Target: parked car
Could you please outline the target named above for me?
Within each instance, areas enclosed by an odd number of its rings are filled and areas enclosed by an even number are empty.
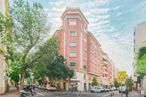
[[[119,93],[125,93],[126,89],[126,86],[120,86],[119,89]]]
[[[111,91],[116,91],[116,89],[117,88],[113,87],[112,86]]]
[[[93,86],[90,91],[96,93],[100,93],[104,90],[102,88],[97,86]]]
[[[50,91],[56,91],[57,89],[54,85],[50,86],[51,85],[47,85],[46,89]]]
[[[105,88],[105,89],[106,92],[110,92],[112,90],[109,88]]]
[[[101,89],[101,92],[106,92],[106,89],[104,87],[100,86],[99,88]]]

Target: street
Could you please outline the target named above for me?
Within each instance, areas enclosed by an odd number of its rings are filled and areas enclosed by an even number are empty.
[[[113,92],[98,93],[83,92],[79,93],[81,92],[51,92],[46,90],[42,90],[36,89],[37,94],[35,94],[37,95],[32,97],[121,97],[121,94],[117,91],[115,91],[113,96],[111,96],[111,93]],[[4,95],[0,95],[0,97],[19,97],[18,93],[14,92],[10,93],[8,93]],[[137,92],[133,91],[129,93],[129,97],[141,97]],[[122,94],[122,97],[126,97],[125,94]],[[31,96],[26,96],[29,97]]]
[[[110,96],[112,92],[98,93],[83,92],[50,92],[46,90],[38,90],[37,88],[36,92],[37,91],[36,97],[112,97]],[[116,94],[119,92],[114,92]]]
[[[52,92],[40,90],[37,90],[37,94],[36,97],[117,97],[121,97],[121,95],[118,91],[110,92],[97,93],[83,92],[79,93],[81,92]],[[129,97],[141,97],[137,92],[133,91],[129,93]],[[123,92],[122,97],[126,97],[124,93]],[[112,96],[111,95],[113,93],[115,94]]]

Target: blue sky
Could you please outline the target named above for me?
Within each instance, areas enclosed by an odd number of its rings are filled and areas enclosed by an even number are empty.
[[[53,32],[61,26],[61,21],[60,17],[61,15],[64,11],[66,7],[79,7],[89,21],[89,29],[88,29],[99,41],[103,49],[109,56],[112,60],[115,65],[120,69],[118,70],[126,70],[129,75],[133,74],[133,69],[132,65],[133,61],[133,39],[134,27],[138,24],[143,22],[146,21],[146,0],[28,0],[26,1],[33,2],[38,2],[42,4],[44,8],[48,15],[48,19],[51,24],[51,33]],[[10,0],[11,3],[12,0]]]

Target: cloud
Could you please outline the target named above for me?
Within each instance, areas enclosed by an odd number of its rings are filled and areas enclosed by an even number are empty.
[[[96,8],[96,12],[100,14],[108,13],[110,10],[109,8]]]
[[[56,7],[52,7],[51,11],[56,12],[63,12],[65,9],[65,7],[60,8]]]
[[[99,4],[107,4],[111,1],[109,0],[96,0],[96,3]]]

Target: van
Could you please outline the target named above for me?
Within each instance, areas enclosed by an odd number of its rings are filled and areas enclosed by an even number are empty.
[[[119,89],[119,93],[125,93],[126,89],[126,86],[120,86]]]

